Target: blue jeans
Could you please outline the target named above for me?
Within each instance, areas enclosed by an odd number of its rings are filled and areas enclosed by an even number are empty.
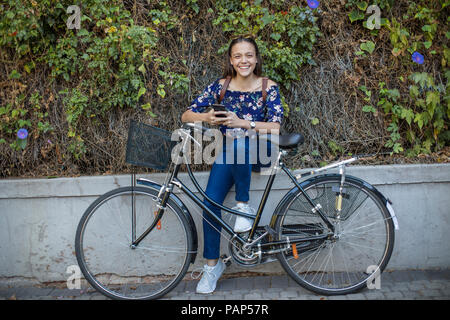
[[[252,165],[250,161],[249,142],[248,137],[226,141],[225,136],[224,139],[222,153],[218,155],[213,165],[210,173],[206,190],[206,194],[213,200],[222,205],[226,196],[234,183],[236,193],[235,200],[241,202],[245,202],[249,201],[249,192],[251,179]],[[203,214],[204,250],[203,255],[205,259],[218,259],[220,255],[220,236],[221,226],[214,222],[204,211]],[[217,207],[205,199],[204,204],[219,217],[221,217],[221,210]],[[234,149],[234,160],[229,156]]]

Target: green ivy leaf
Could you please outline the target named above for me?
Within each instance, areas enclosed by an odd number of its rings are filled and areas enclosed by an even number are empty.
[[[395,56],[397,56],[401,54],[402,50],[400,48],[396,47],[394,47],[392,51],[392,54]]]
[[[357,5],[358,9],[363,10],[361,11],[366,11],[368,4],[367,2],[363,1],[362,2],[358,2]]]
[[[368,112],[375,113],[376,111],[376,110],[373,106],[369,105],[364,105],[362,109],[363,112],[367,112],[370,113]]]
[[[420,95],[418,87],[414,85],[411,85],[409,90],[411,98],[416,98]]]
[[[395,143],[393,147],[394,154],[395,153],[399,153],[404,151],[404,150],[400,143]]]
[[[16,70],[14,70],[16,69],[12,70],[9,76],[10,79],[17,79],[21,78],[21,74]]]
[[[375,47],[375,43],[371,41],[367,41],[367,42],[361,44],[360,47],[362,50],[366,51],[370,54],[374,51]]]
[[[411,121],[414,119],[414,112],[410,109],[403,108],[401,112],[401,118],[406,120],[409,125],[411,125]]]
[[[392,103],[388,101],[384,101],[382,104],[383,109],[385,113],[387,113],[391,111],[392,109],[393,104]]]
[[[349,18],[352,24],[355,21],[360,20],[364,20],[365,17],[364,13],[358,10],[353,10],[352,12],[348,14]]]
[[[139,90],[137,97],[137,100],[139,100],[139,99],[142,95],[146,93],[146,89],[145,87],[141,87]]]
[[[147,110],[151,109],[151,104],[149,103],[147,103],[141,106],[143,110]]]
[[[25,148],[27,144],[27,139],[17,139],[17,144],[22,150],[25,149]]]
[[[385,145],[385,147],[389,147],[388,148],[392,147],[394,143],[393,142],[392,140],[388,140]]]
[[[163,98],[165,97],[166,93],[164,89],[164,85],[160,84],[157,89],[157,91],[158,95],[159,95]]]
[[[415,140],[415,135],[414,130],[410,129],[408,129],[406,133],[407,140],[411,143]]]
[[[78,36],[89,36],[89,31],[83,28],[83,29],[78,30],[77,35]]]
[[[425,72],[416,72],[409,76],[409,79],[413,80],[415,83],[420,85],[420,87],[425,88],[433,85],[433,81],[431,76],[427,75],[429,74]]]
[[[275,20],[275,17],[267,11],[261,19],[261,22],[264,24],[260,27],[263,28],[267,25],[271,23]]]
[[[146,69],[144,64],[140,64],[142,65],[138,68],[138,72],[139,71],[144,74],[146,73]]]
[[[422,31],[427,32],[431,32],[432,30],[431,26],[429,25],[425,25],[422,27]]]
[[[272,36],[270,37],[276,41],[279,41],[281,37],[282,36],[278,33],[273,33],[269,36]]]
[[[431,47],[432,43],[432,41],[427,41],[422,43],[424,44],[424,45],[426,49],[429,49]]]
[[[157,116],[157,115],[153,113],[153,112],[149,110],[148,112],[147,110],[147,114],[151,116],[152,118],[156,118]]]
[[[400,99],[400,94],[398,89],[391,89],[387,91],[388,94],[391,99],[395,102],[397,102],[398,99]]]
[[[427,91],[426,101],[427,105],[427,109],[432,119],[436,106],[439,104],[440,100],[439,94],[437,92],[433,91],[429,91],[428,93]]]
[[[424,121],[423,122],[423,117],[421,113],[417,113],[414,118],[414,122],[418,124],[420,130],[421,129],[422,129]]]

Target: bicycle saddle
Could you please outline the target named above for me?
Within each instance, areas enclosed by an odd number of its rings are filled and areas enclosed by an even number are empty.
[[[299,145],[303,144],[304,140],[304,136],[302,134],[297,133],[293,133],[289,134],[279,135],[279,144],[280,148],[289,149],[295,148]]]

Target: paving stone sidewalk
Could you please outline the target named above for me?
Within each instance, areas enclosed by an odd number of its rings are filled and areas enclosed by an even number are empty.
[[[195,294],[196,281],[183,281],[172,291],[162,298],[162,300],[450,300],[450,269],[445,270],[403,271],[384,272],[381,276],[381,289],[365,289],[358,293],[338,296],[323,296],[317,295],[301,287],[286,275],[278,275],[221,279],[218,283],[216,290],[213,294],[205,295]],[[108,299],[91,288],[78,290],[73,290],[50,287],[41,288],[35,287],[0,287],[0,299],[7,300],[97,300]]]

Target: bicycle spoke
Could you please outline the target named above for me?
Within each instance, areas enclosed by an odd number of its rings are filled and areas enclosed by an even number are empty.
[[[384,250],[372,247],[373,246],[363,245],[359,244],[361,243],[355,243],[343,240],[340,241],[343,243],[349,244],[351,245],[358,248],[361,248],[369,250],[378,251],[376,252],[382,253]]]

